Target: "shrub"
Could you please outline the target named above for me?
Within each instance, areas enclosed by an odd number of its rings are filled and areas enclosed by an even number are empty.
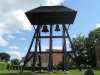
[[[82,69],[83,68],[86,66],[83,64],[80,65]]]
[[[24,70],[32,70],[32,67],[25,67]],[[41,68],[39,67],[35,67],[35,68],[38,72],[40,69]],[[42,67],[41,69],[46,70],[47,70],[47,67]]]
[[[6,60],[0,60],[0,62],[5,62],[6,64]]]
[[[4,62],[0,62],[0,70],[6,70],[7,66],[7,63]]]
[[[19,70],[21,67],[18,65],[13,65],[9,66],[11,70]]]
[[[12,59],[11,61],[12,65],[19,65],[20,62],[19,59],[15,58],[17,59]]]
[[[24,70],[31,70],[33,68],[31,67],[25,67]]]

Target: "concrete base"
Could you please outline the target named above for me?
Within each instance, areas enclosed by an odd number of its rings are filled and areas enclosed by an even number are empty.
[[[23,73],[23,71],[18,72],[21,73]]]
[[[55,72],[55,70],[52,70],[52,72]]]
[[[43,69],[40,71],[43,72]]]
[[[37,73],[35,72],[31,72],[31,74],[35,75]]]
[[[53,72],[52,71],[48,71],[48,74],[53,74]]]
[[[65,74],[69,74],[69,71],[64,71]]]

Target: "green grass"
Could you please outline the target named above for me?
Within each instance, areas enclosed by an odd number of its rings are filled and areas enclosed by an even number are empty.
[[[18,72],[20,71],[16,71],[12,70],[14,71],[9,70],[11,71],[6,70],[4,71],[0,71],[0,75],[33,75],[31,73],[31,71],[25,71],[21,74]],[[81,72],[77,69],[73,70],[69,70],[70,73],[66,75],[84,75],[84,74],[86,70],[87,69],[83,69]],[[94,75],[100,75],[100,68],[93,68],[92,70],[94,73]],[[60,71],[56,71],[52,74],[51,75],[65,75],[64,72]],[[49,73],[46,71],[41,73],[37,72],[36,71],[37,74],[35,75],[49,75],[51,74],[47,74]]]

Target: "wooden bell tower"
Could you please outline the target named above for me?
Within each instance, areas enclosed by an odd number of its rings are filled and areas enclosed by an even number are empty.
[[[41,54],[42,53],[41,48],[41,39],[44,38],[49,38],[49,53],[48,51],[49,56],[48,69],[48,73],[52,73],[52,64],[53,66],[52,57],[52,52],[53,54],[52,49],[53,49],[52,42],[53,38],[62,38],[63,42],[62,41],[63,46],[62,44],[62,49],[64,54],[63,58],[63,62],[65,73],[69,73],[68,70],[68,66],[67,55],[68,55],[78,64],[79,68],[80,72],[81,71],[80,64],[76,55],[74,52],[74,48],[69,35],[68,30],[70,25],[73,24],[75,18],[77,13],[78,12],[74,10],[64,6],[40,6],[40,7],[33,9],[25,13],[31,24],[32,25],[34,26],[35,24],[37,27],[34,34],[28,50],[27,54],[25,58],[24,64],[21,71],[19,72],[23,72],[25,66],[28,61],[32,58],[33,58],[32,70],[33,74],[35,72],[36,56],[37,53]],[[52,28],[55,24],[56,26],[55,32],[56,31],[60,31],[59,24],[62,26],[62,36],[53,36],[52,34],[53,32]],[[72,57],[70,53],[67,52],[66,43],[66,38],[68,39],[71,45],[72,51],[70,51],[74,54],[74,58]],[[30,57],[29,54],[31,49],[34,42],[34,40],[36,40],[33,54]],[[50,35],[48,36],[43,36],[42,37],[41,32],[46,32],[50,33]],[[41,63],[42,63],[41,60],[42,59],[39,60],[40,66],[40,72],[41,70],[41,66],[42,68]],[[37,52],[37,47],[39,47],[39,52]],[[50,28],[48,31],[47,26],[50,26]],[[44,29],[41,31],[42,27]],[[41,58],[41,56],[39,57]]]

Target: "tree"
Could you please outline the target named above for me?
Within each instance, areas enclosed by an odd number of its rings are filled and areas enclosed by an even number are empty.
[[[85,48],[85,43],[86,39],[84,38],[86,38],[84,34],[80,33],[81,34],[77,34],[74,38],[73,36],[72,41],[74,48],[75,54],[76,54],[80,62],[80,64],[87,64],[86,57],[85,51],[86,53]]]
[[[96,29],[90,31],[87,38],[86,39],[86,43],[87,55],[88,59],[87,57],[88,63],[89,64],[90,64],[94,66],[96,66],[95,53],[94,44],[99,41],[100,41],[100,27]]]
[[[19,65],[20,62],[19,59],[15,58],[17,59],[12,59],[11,61],[12,65]]]
[[[100,27],[96,29],[90,31],[87,37],[86,38],[83,34],[79,34],[75,36],[77,37],[72,38],[72,42],[75,50],[75,52],[78,58],[82,64],[86,64],[94,66],[96,66],[96,62],[95,53],[94,44],[99,41],[100,41]]]
[[[6,53],[0,53],[0,59],[3,60],[9,61],[10,59],[10,55]]]

